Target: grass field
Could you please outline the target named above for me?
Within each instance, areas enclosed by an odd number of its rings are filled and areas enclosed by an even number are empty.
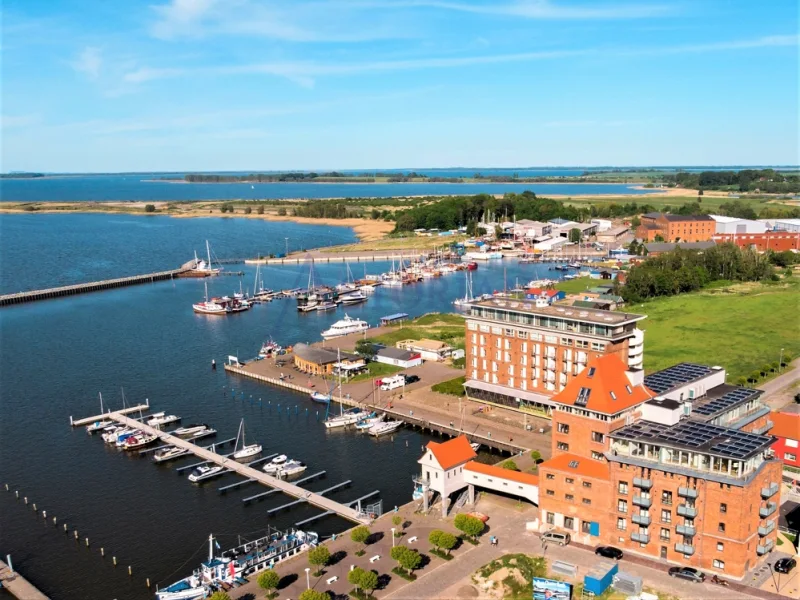
[[[588,289],[609,282],[596,279],[592,279],[588,277],[580,277],[575,279],[559,281],[555,286],[555,289],[564,291],[568,294],[574,294],[585,291]]]
[[[645,330],[644,366],[648,373],[680,362],[695,362],[726,367],[730,382],[749,374],[763,365],[778,361],[782,347],[786,354],[796,357],[800,352],[800,278],[793,277],[785,281],[764,284],[752,283],[729,284],[691,294],[658,299],[639,305],[626,306],[625,311],[649,315],[639,326]]]
[[[407,322],[396,328],[392,328],[389,332],[370,338],[372,341],[390,346],[394,346],[398,341],[410,339],[418,340],[423,339],[431,339],[445,342],[455,348],[464,348],[465,329],[463,316],[456,314],[445,314],[433,313]]]
[[[464,384],[466,380],[466,377],[462,376],[436,384],[430,388],[435,392],[457,396],[464,396]]]
[[[351,378],[347,383],[352,383],[385,376],[392,375],[402,370],[402,368],[394,365],[376,362],[370,362],[368,365],[369,373],[361,373]]]
[[[754,198],[744,197],[736,199],[725,196],[702,196],[692,195],[680,196],[661,194],[650,194],[645,196],[612,196],[600,198],[568,198],[563,200],[564,204],[577,207],[590,205],[615,204],[626,204],[634,201],[640,205],[648,204],[659,210],[668,205],[674,209],[685,204],[697,202],[698,198],[702,198],[701,207],[712,212],[718,210],[721,205],[737,200],[742,204],[752,207],[757,213],[771,202],[776,205],[782,203],[772,198]]]
[[[446,246],[452,243],[463,242],[468,236],[452,236],[422,237],[413,235],[406,237],[388,237],[378,240],[342,246],[338,246],[327,248],[319,248],[324,252],[341,252],[387,250],[406,250],[413,252],[429,251]]]

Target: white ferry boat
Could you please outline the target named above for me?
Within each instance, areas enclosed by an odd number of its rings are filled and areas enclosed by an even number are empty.
[[[326,340],[350,334],[363,332],[369,329],[369,324],[365,321],[353,318],[345,314],[344,318],[332,324],[330,328],[322,332],[321,335]]]

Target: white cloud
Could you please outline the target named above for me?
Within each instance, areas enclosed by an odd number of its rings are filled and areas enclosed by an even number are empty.
[[[73,69],[78,72],[93,80],[98,78],[102,69],[103,61],[100,49],[96,47],[85,47],[75,60],[70,63]]]
[[[37,124],[41,122],[41,116],[33,114],[25,115],[8,115],[4,114],[0,116],[0,126],[3,129],[21,128]]]

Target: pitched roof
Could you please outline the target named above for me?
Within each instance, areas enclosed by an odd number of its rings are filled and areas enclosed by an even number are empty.
[[[413,347],[428,350],[435,350],[433,351],[449,348],[448,344],[444,342],[436,340],[426,339],[422,339],[413,343]]]
[[[568,453],[563,453],[539,464],[540,473],[543,470],[560,471],[568,474],[570,473],[594,479],[610,479],[610,469],[607,461],[600,461]]]
[[[534,474],[525,473],[496,466],[479,463],[474,461],[470,461],[465,466],[466,470],[503,479],[520,483],[539,486],[539,477]]]
[[[794,440],[800,440],[800,414],[796,413],[777,412],[773,412],[770,417],[774,424],[772,428],[768,433],[777,437],[793,439]]]
[[[470,460],[474,459],[477,455],[470,445],[466,436],[462,435],[442,443],[429,442],[426,448],[431,451],[434,457],[441,467],[446,470]]]
[[[673,222],[696,221],[714,221],[711,217],[707,215],[684,215],[667,213],[665,216],[667,220]]]
[[[698,242],[660,242],[646,243],[645,246],[648,252],[667,252],[679,248],[689,250],[703,250],[711,248],[717,244],[713,241],[702,241]]]
[[[606,414],[614,414],[646,401],[656,395],[642,385],[632,386],[626,373],[627,367],[616,354],[607,354],[591,360],[580,374],[572,379],[564,389],[551,399],[558,403],[577,406],[593,411]]]
[[[392,347],[388,347],[380,349],[375,354],[378,356],[404,361],[408,361],[418,357],[418,354],[405,350]]]

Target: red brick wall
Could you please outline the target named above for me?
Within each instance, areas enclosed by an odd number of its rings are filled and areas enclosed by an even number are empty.
[[[760,417],[754,421],[740,428],[742,431],[751,432],[762,427],[766,426],[770,419],[769,415],[765,415]],[[769,432],[761,432],[766,434]]]
[[[539,497],[539,505],[540,513],[551,512],[574,518],[579,532],[580,530],[580,521],[596,522],[600,524],[601,540],[606,528],[610,508],[609,501],[611,494],[610,482],[607,480],[590,478],[571,473],[542,468],[540,472]],[[584,486],[584,482],[590,485],[590,489]],[[573,496],[572,500],[567,499],[568,494]],[[566,479],[571,479],[574,483],[568,483]],[[543,522],[546,526],[546,520],[543,515]],[[588,500],[590,504],[586,504],[583,500]],[[547,479],[550,475],[554,479]],[[552,496],[547,492],[553,492]],[[599,542],[599,538],[594,539]]]
[[[717,234],[713,236],[714,241],[719,243],[726,242],[732,242],[741,247],[754,247],[759,251],[771,250],[777,252],[800,249],[800,233],[782,232],[771,233],[762,234]]]
[[[716,222],[710,219],[706,220],[669,221],[668,237],[666,241],[671,242],[675,241],[679,238],[682,242],[695,242],[711,240],[715,233]]]

